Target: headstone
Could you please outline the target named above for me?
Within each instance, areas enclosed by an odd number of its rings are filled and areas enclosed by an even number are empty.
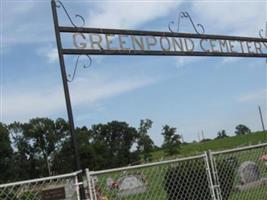
[[[258,181],[262,178],[261,177],[260,171],[258,167],[255,162],[250,161],[246,161],[242,163],[239,168],[238,171],[240,177],[240,181],[242,185],[247,184]]]
[[[147,184],[146,179],[144,175],[139,173],[140,174],[133,174],[125,175],[116,181],[114,181],[110,178],[107,179],[107,185],[111,190],[115,190],[117,191],[117,195],[123,197],[137,194],[145,192],[147,188]]]
[[[118,182],[120,182],[119,187],[119,196],[127,196],[135,194],[142,193],[146,191],[146,186],[142,179],[135,175],[130,175],[123,178]]]

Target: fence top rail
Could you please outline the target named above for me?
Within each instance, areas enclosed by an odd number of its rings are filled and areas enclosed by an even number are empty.
[[[3,184],[0,185],[0,188],[4,188],[7,187],[20,185],[39,182],[45,181],[58,179],[65,178],[69,178],[77,176],[78,174],[82,172],[82,170],[79,170],[81,171],[77,171],[72,173],[65,174],[54,176],[53,176],[42,178],[35,179],[23,181],[15,182],[11,183]]]
[[[137,169],[150,167],[162,165],[166,164],[175,163],[180,161],[184,161],[198,159],[203,158],[207,155],[204,154],[200,155],[194,156],[182,158],[171,160],[162,161],[158,162],[144,164],[140,165],[124,167],[111,169],[96,171],[89,171],[90,175],[97,175],[104,174],[108,173],[121,171],[126,170]]]
[[[219,151],[211,152],[212,155],[226,154],[227,153],[238,152],[246,150],[256,149],[259,148],[264,147],[266,146],[267,148],[267,143],[263,143],[263,144],[254,145],[243,147],[231,149]]]

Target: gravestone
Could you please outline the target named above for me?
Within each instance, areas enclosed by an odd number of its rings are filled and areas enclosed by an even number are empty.
[[[238,171],[240,178],[240,183],[243,185],[258,181],[262,178],[261,177],[260,171],[258,167],[255,162],[250,161],[246,161],[242,163],[239,168]]]
[[[119,183],[119,196],[127,196],[135,194],[142,193],[146,191],[146,185],[142,179],[137,175],[129,175],[122,178],[122,179],[118,181]]]
[[[117,191],[117,195],[121,197],[124,197],[141,193],[144,193],[147,189],[147,183],[146,179],[144,175],[140,173],[139,174],[137,173],[138,174],[133,174],[125,175],[117,180],[118,181],[114,181],[110,178],[107,179],[107,185],[111,190],[115,190]]]

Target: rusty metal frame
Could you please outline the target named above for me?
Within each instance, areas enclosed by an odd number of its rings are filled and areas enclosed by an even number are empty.
[[[212,57],[216,56],[221,57],[248,57],[267,58],[267,53],[249,53],[227,52],[214,52],[192,51],[193,52],[185,51],[170,51],[148,50],[119,50],[97,49],[79,49],[63,48],[61,38],[61,33],[79,33],[83,34],[86,33],[109,34],[127,35],[144,36],[172,37],[181,38],[206,39],[222,40],[239,41],[256,42],[260,42],[267,43],[267,39],[262,36],[262,29],[259,33],[260,38],[253,37],[249,37],[231,36],[221,35],[201,34],[197,31],[195,26],[191,18],[188,13],[184,13],[185,17],[189,17],[192,24],[197,33],[184,33],[169,31],[171,32],[147,31],[118,29],[92,28],[84,27],[85,23],[84,18],[80,15],[75,15],[75,17],[81,19],[82,25],[80,26],[76,25],[70,16],[62,3],[58,0],[51,0],[56,39],[57,43],[62,79],[64,88],[67,109],[70,127],[72,142],[75,158],[75,162],[76,170],[79,170],[81,168],[78,150],[75,133],[75,128],[74,123],[71,103],[68,85],[68,82],[72,81],[75,75],[80,55],[86,55],[89,59],[89,66],[92,61],[89,55],[106,55],[149,56],[208,56]],[[64,61],[64,55],[78,55],[76,64],[73,75],[70,80],[68,80]],[[58,21],[57,8],[62,7],[66,15],[73,27],[64,26],[60,26]],[[204,29],[202,25],[203,32],[204,34]]]
[[[58,19],[56,1],[52,0],[51,3],[53,17],[54,23],[55,33],[58,50],[59,62],[60,64],[61,74],[63,85],[65,97],[67,112],[68,116],[68,120],[70,128],[71,140],[75,162],[75,170],[79,170],[81,169],[80,160],[76,138],[75,132],[75,128],[72,109],[70,96],[69,91],[67,75],[66,70],[62,48],[62,44]]]
[[[267,43],[267,39],[265,38],[248,37],[232,36],[221,35],[201,34],[183,33],[169,32],[147,31],[116,29],[91,28],[79,27],[67,27],[63,26],[58,28],[61,33],[86,33],[109,34],[127,35],[144,36],[149,36],[170,37],[183,38],[206,39],[222,40],[237,41],[260,42]],[[194,51],[190,52],[186,51],[170,51],[148,50],[118,50],[96,49],[73,49],[67,48],[62,50],[63,54],[68,55],[126,55],[131,56],[129,55],[157,56],[207,56],[212,57],[210,56],[221,57],[250,57],[267,58],[267,53],[247,53],[225,52],[212,52]]]

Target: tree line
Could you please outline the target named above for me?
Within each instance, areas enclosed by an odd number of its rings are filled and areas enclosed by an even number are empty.
[[[15,122],[7,125],[0,122],[0,183],[12,182],[13,181],[23,180],[70,172],[74,170],[74,159],[68,122],[61,118],[54,120],[47,118],[34,118],[25,123]],[[88,168],[91,170],[97,170],[118,167],[152,161],[152,152],[158,149],[149,135],[149,130],[154,123],[149,119],[141,120],[138,128],[132,127],[128,123],[119,121],[112,121],[104,124],[100,123],[91,126],[91,128],[84,127],[77,127],[75,131],[82,168]],[[162,128],[162,134],[164,141],[162,146],[167,156],[179,153],[181,136],[178,133],[176,128],[165,125]]]
[[[73,151],[68,123],[63,119],[59,118],[55,120],[47,118],[34,118],[25,123],[15,122],[7,125],[0,122],[0,183],[37,178],[42,177],[70,172],[75,169]],[[159,147],[156,146],[150,136],[149,131],[154,123],[149,119],[140,120],[139,128],[132,127],[128,123],[120,121],[113,121],[103,124],[101,123],[92,125],[90,128],[84,127],[77,127],[75,131],[82,169],[87,168],[91,170],[97,170],[106,169],[149,162],[152,160],[152,152],[160,149],[164,150],[166,156],[170,156],[179,154],[181,146],[181,135],[177,134],[177,129],[168,125],[162,127],[163,144]],[[251,130],[246,126],[241,124],[236,127],[235,135],[242,135],[251,133]],[[216,139],[228,137],[225,130],[218,131]]]
[[[240,124],[236,126],[235,129],[235,134],[238,135],[244,135],[252,133],[250,129],[245,125],[241,124]],[[222,131],[218,131],[217,136],[215,139],[220,139],[224,138],[229,137],[226,132],[225,130],[220,130]]]

